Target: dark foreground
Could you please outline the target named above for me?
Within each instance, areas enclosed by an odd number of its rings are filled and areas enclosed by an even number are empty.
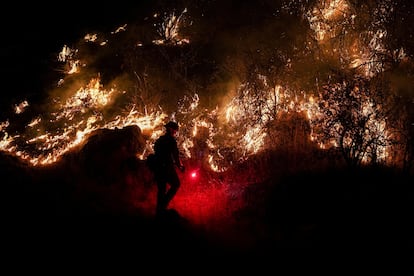
[[[249,268],[256,274],[285,271],[295,275],[312,272],[326,272],[330,275],[363,273],[371,275],[379,272],[389,275],[408,275],[413,272],[412,254],[414,247],[414,186],[413,176],[401,174],[390,169],[378,168],[354,171],[344,170],[326,170],[322,172],[309,172],[269,175],[268,180],[246,187],[238,196],[242,203],[223,220],[200,224],[194,222],[194,218],[183,216],[178,208],[161,218],[131,205],[131,191],[134,200],[139,197],[148,202],[145,184],[145,170],[141,164],[135,164],[131,170],[122,171],[122,165],[128,156],[120,158],[118,162],[112,157],[99,157],[102,151],[89,148],[91,155],[86,150],[49,169],[32,169],[12,156],[0,155],[3,209],[1,230],[2,261],[16,272],[52,271],[55,275],[73,268],[75,273],[86,273],[84,266],[92,267],[89,273],[97,274],[98,269],[114,266],[120,271],[130,267],[135,274],[149,273],[164,272],[218,273],[224,266],[232,272],[245,272]]]
[[[261,237],[260,229],[255,232],[251,229],[251,235],[258,235],[252,240],[234,242],[234,236],[245,230],[235,229],[225,235],[217,236],[200,227],[193,225],[174,211],[162,218],[130,216],[58,217],[41,217],[36,218],[16,217],[3,221],[2,242],[3,260],[8,264],[22,264],[13,267],[15,272],[26,271],[26,265],[30,265],[31,271],[46,271],[58,268],[78,271],[80,269],[96,273],[102,269],[115,267],[118,272],[125,270],[135,269],[141,272],[151,269],[155,272],[190,272],[194,269],[212,273],[223,269],[242,273],[249,269],[259,274],[266,274],[269,270],[291,274],[317,272],[326,274],[342,275],[359,272],[370,273],[386,273],[390,275],[410,275],[405,273],[412,272],[413,227],[409,223],[410,218],[403,222],[401,217],[390,218],[385,214],[385,219],[367,217],[369,211],[365,208],[359,216],[345,219],[333,219],[312,222],[300,221],[285,221],[282,225],[274,226],[274,236]],[[354,213],[358,210],[348,210]]]

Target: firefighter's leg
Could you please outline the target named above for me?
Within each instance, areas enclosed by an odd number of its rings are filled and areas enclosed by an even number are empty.
[[[167,209],[168,205],[173,198],[177,192],[180,186],[180,181],[177,174],[175,173],[170,175],[169,181],[170,187],[166,193],[165,198],[165,206]]]
[[[157,215],[160,214],[165,211],[167,206],[166,197],[166,182],[164,181],[158,181],[157,184],[158,191],[157,192],[157,196],[156,211]]]

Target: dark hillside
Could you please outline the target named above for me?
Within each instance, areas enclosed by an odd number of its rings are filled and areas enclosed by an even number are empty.
[[[1,167],[4,203],[3,238],[10,250],[24,249],[31,252],[39,246],[53,252],[64,252],[77,251],[77,255],[87,258],[88,254],[93,254],[116,257],[116,252],[139,251],[154,255],[161,251],[182,252],[175,257],[196,257],[200,263],[210,258],[247,258],[260,259],[298,250],[322,250],[336,251],[348,250],[385,254],[398,250],[405,250],[413,247],[413,227],[411,223],[414,207],[413,177],[405,177],[388,168],[365,169],[350,171],[345,169],[316,172],[273,174],[272,178],[245,187],[239,194],[241,204],[223,221],[200,224],[196,218],[183,216],[181,209],[172,210],[166,218],[157,221],[153,213],[155,197],[150,174],[142,160],[136,159],[132,153],[142,150],[143,138],[138,127],[128,127],[115,130],[100,130],[90,137],[86,143],[65,156],[59,163],[46,168],[34,168],[13,157],[3,153],[1,157]]]

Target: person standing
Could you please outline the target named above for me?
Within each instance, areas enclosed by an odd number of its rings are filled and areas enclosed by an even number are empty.
[[[154,144],[154,153],[157,161],[157,165],[154,170],[154,175],[158,190],[157,192],[156,215],[159,216],[166,213],[169,204],[176,194],[180,186],[180,180],[176,171],[177,166],[183,173],[185,169],[179,156],[179,151],[176,139],[176,136],[180,126],[175,122],[171,121],[164,125],[166,132],[156,140]]]

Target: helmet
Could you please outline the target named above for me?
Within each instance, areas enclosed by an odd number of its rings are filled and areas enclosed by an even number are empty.
[[[178,131],[179,127],[177,123],[172,121],[171,121],[164,125],[166,128],[170,128],[175,130]]]

